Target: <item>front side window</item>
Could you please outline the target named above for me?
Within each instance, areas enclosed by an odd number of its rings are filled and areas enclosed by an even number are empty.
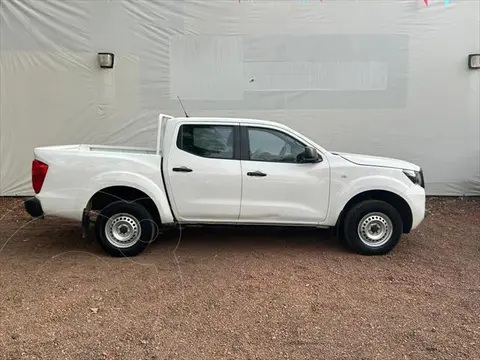
[[[227,159],[233,159],[234,154],[233,151],[234,135],[233,126],[221,125],[201,125],[189,124],[180,126],[177,141],[177,147],[182,150],[195,155],[208,158]]]
[[[292,137],[280,131],[264,128],[248,128],[249,146],[249,150],[250,160],[255,161],[281,162],[288,163],[296,163],[301,162],[302,157],[301,156],[305,150],[305,145]]]

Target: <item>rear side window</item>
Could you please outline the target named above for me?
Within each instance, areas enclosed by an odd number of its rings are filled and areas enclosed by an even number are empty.
[[[177,147],[182,150],[195,155],[208,158],[227,159],[234,159],[234,130],[233,126],[223,125],[203,125],[187,124],[185,125],[181,125],[177,139]]]

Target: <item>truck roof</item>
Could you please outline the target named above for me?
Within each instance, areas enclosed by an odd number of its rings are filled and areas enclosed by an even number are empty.
[[[174,117],[173,120],[184,121],[215,121],[231,123],[240,123],[259,124],[268,125],[283,126],[283,124],[277,122],[265,120],[246,118],[239,118],[219,117]]]

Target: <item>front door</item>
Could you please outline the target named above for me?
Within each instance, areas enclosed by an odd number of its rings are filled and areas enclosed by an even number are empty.
[[[235,124],[210,124],[181,123],[175,133],[175,139],[172,143],[167,162],[169,181],[171,191],[170,200],[180,221],[189,222],[237,222],[240,212],[241,190],[241,164],[239,159],[238,128]]]
[[[301,155],[307,146],[294,137],[280,130],[263,126],[241,126],[242,164],[242,177],[243,181],[240,222],[267,223],[303,224],[317,224],[326,218],[328,208],[329,192],[329,166],[326,159],[316,163],[301,163]]]

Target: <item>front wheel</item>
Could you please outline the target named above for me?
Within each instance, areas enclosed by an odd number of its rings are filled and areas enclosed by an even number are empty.
[[[96,233],[97,238],[102,248],[112,256],[134,256],[140,253],[150,244],[153,239],[155,229],[155,225],[151,215],[142,205],[134,202],[120,201],[116,201],[103,208],[99,214],[95,223]]]
[[[344,233],[345,239],[350,247],[357,253],[365,255],[380,255],[388,253],[397,245],[403,232],[403,224],[401,216],[393,206],[385,202],[377,200],[369,200],[358,203],[350,209],[346,215],[344,225]]]

